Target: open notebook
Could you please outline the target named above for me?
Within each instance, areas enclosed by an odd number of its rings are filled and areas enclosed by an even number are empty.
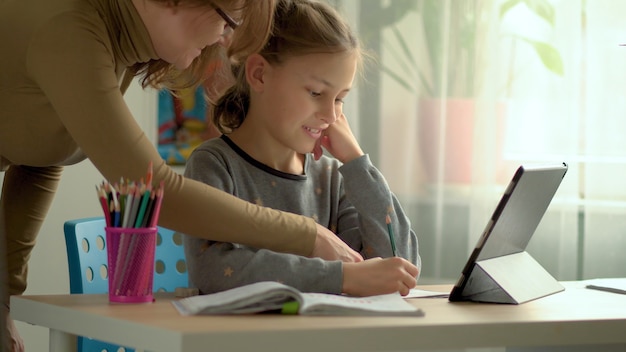
[[[284,314],[317,315],[359,316],[424,316],[423,311],[407,302],[397,293],[365,297],[357,297],[320,293],[307,293],[301,292],[294,288],[275,281],[265,281],[246,285],[211,294],[189,297],[171,302],[181,315],[205,315],[248,314],[266,312],[280,312]]]

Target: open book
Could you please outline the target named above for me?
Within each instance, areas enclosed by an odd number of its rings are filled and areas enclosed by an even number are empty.
[[[212,294],[189,297],[172,302],[176,309],[183,315],[248,314],[273,311],[285,314],[316,315],[338,315],[345,316],[352,315],[375,316],[424,316],[423,311],[406,302],[399,293],[365,297],[352,297],[340,295],[317,293],[303,293],[292,287],[276,282],[264,281]]]

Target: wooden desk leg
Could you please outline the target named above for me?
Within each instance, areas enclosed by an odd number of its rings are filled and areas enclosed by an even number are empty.
[[[74,335],[62,332],[57,330],[51,329],[49,335],[49,340],[50,352],[77,352],[77,337]]]

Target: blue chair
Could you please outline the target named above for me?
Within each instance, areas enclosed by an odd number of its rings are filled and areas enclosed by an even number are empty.
[[[65,221],[64,228],[70,279],[70,293],[74,294],[85,293],[108,293],[108,280],[105,227],[104,217],[93,217]],[[156,243],[155,258],[155,271],[153,285],[153,292],[172,292],[178,287],[188,287],[188,277],[181,234],[159,226]],[[77,352],[131,352],[135,350],[84,337],[78,337]]]

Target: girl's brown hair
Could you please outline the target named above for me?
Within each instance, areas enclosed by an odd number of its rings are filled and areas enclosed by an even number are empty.
[[[270,37],[259,53],[271,64],[280,65],[289,57],[318,53],[334,53],[349,52],[354,53],[360,65],[362,58],[362,53],[358,39],[348,24],[335,9],[326,3],[310,0],[278,0],[274,16],[274,23]],[[212,106],[211,112],[214,125],[223,133],[227,133],[239,127],[245,118],[250,100],[249,93],[249,87],[246,81],[244,63],[232,66],[236,80],[235,84]]]
[[[162,60],[154,60],[144,63],[139,63],[130,68],[127,74],[141,76],[141,83],[144,88],[149,86],[157,88],[166,88],[172,90],[198,87],[208,76],[210,71],[217,69],[229,71],[230,61],[237,63],[252,53],[259,51],[267,40],[273,21],[273,17],[276,0],[242,0],[238,1],[226,0],[149,0],[165,3],[175,6],[192,6],[218,8],[229,14],[236,13],[240,14],[239,20],[240,24],[233,33],[231,44],[227,50],[218,44],[206,47],[187,69],[181,71],[176,69],[173,65]],[[219,73],[210,72],[215,78]]]

